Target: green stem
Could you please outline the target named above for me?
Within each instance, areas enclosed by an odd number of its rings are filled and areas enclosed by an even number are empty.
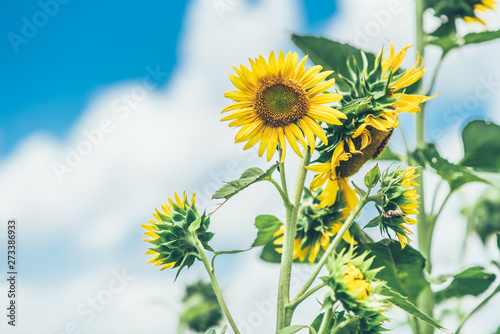
[[[447,54],[447,52],[443,51],[439,59],[432,77],[431,83],[427,92],[425,95],[431,95],[434,88],[438,74],[444,59]]]
[[[296,296],[299,298],[295,298],[286,305],[287,308],[292,309],[294,310],[300,303],[313,294],[317,291],[327,285],[324,283],[322,283],[309,290],[300,296]]]
[[[287,194],[285,192],[275,180],[271,178],[269,178],[269,180],[276,188],[279,192],[281,196],[286,207],[291,205],[290,201]]]
[[[282,188],[288,199],[288,191],[286,179],[285,170],[285,166],[283,162],[281,162],[282,160],[282,155],[283,153],[281,148],[279,148],[279,157],[280,161],[279,165],[279,169],[281,180]]]
[[[333,312],[332,308],[328,308],[323,317],[323,319],[319,329],[318,334],[325,334],[328,332],[330,321],[332,317],[332,312]]]
[[[283,329],[291,323],[291,313],[287,312],[286,306],[289,302],[290,294],[290,283],[293,260],[293,249],[296,233],[296,224],[307,172],[306,166],[308,166],[310,162],[310,151],[306,150],[304,153],[304,158],[301,163],[298,173],[292,197],[292,203],[286,206],[286,219],[284,235],[283,250],[281,260],[278,294],[277,309],[277,330]]]
[[[348,231],[351,226],[361,210],[366,204],[368,200],[370,189],[369,189],[366,194],[362,197],[357,205],[350,215],[344,223],[342,227],[336,235],[332,242],[319,261],[309,279],[298,293],[294,300],[301,298],[301,296],[305,294],[309,288],[313,283],[317,277],[320,271],[324,265],[331,254],[337,247],[344,234]]]
[[[426,269],[430,274],[432,267],[431,256],[431,244],[434,225],[432,221],[428,219],[425,207],[425,187],[422,170],[421,176],[415,180],[421,185],[417,189],[417,193],[420,197],[420,203],[419,214],[417,215],[418,227],[418,238],[419,250],[426,259]],[[425,0],[416,0],[416,14],[417,50],[425,60],[425,34],[423,28],[423,15],[425,8]],[[425,109],[423,104],[421,110],[416,116],[416,144],[417,148],[421,148],[425,147]],[[429,285],[422,292],[418,301],[418,306],[431,317],[433,316],[434,302],[434,295]],[[419,330],[423,334],[430,334],[434,333],[434,328],[424,322],[420,322]],[[421,79],[417,84],[417,94],[421,94],[423,91]]]
[[[196,236],[194,236],[195,247],[198,251],[200,257],[210,277],[213,288],[217,297],[219,303],[235,334],[241,334],[237,327],[231,315],[222,295],[221,291],[215,276],[213,268],[210,263],[207,257],[204,247]]]

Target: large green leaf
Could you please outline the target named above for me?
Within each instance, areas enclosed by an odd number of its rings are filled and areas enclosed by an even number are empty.
[[[487,42],[496,39],[500,38],[500,29],[495,31],[487,31],[474,33],[470,33],[462,37],[455,34],[451,34],[447,36],[439,38],[430,38],[429,43],[439,46],[446,52],[447,52],[455,48],[458,48],[469,44],[473,44]]]
[[[486,171],[500,171],[500,126],[492,123],[481,120],[476,120],[468,123],[464,128],[462,133],[462,137],[464,148],[464,156],[459,165],[475,168],[474,169]]]
[[[449,286],[443,290],[436,292],[435,297],[438,303],[454,297],[461,297],[467,295],[477,296],[487,290],[496,278],[494,274],[487,272],[481,267],[471,267],[453,276],[453,279]]]
[[[472,171],[463,166],[454,164],[441,157],[434,144],[428,143],[424,148],[416,150],[413,154],[414,159],[423,166],[428,166],[449,183],[450,191],[455,191],[465,184],[472,182],[479,182],[490,183],[479,176]]]
[[[274,216],[270,215],[258,215],[255,220],[255,225],[258,230],[257,236],[252,246],[253,247],[261,246],[265,245],[273,240],[274,235],[283,224],[279,219]]]
[[[386,281],[388,286],[393,290],[408,298],[414,303],[422,290],[429,284],[425,278],[423,271],[425,266],[425,258],[416,250],[409,245],[402,249],[400,244],[389,239],[385,239],[375,243],[365,243],[359,246],[363,252],[362,247],[367,249],[375,256],[372,268],[385,267],[377,274],[377,278]]]
[[[334,70],[333,76],[336,80],[336,82],[340,89],[345,91],[350,89],[338,75],[339,74],[348,78],[349,74],[347,66],[347,59],[354,54],[359,64],[362,64],[361,50],[350,45],[327,39],[322,37],[310,36],[305,36],[293,34],[292,36],[292,40],[304,53],[308,55],[310,60],[315,64],[323,66],[324,70]],[[373,68],[375,58],[374,54],[365,51],[369,64],[369,68]]]
[[[242,174],[238,180],[231,181],[226,184],[218,190],[215,193],[212,197],[214,199],[225,199],[227,200],[252,184],[260,181],[269,180],[272,174],[278,166],[278,164],[275,164],[266,171],[265,172],[259,168],[255,167],[246,170]]]
[[[408,313],[424,321],[434,327],[440,329],[445,329],[428,315],[424,313],[412,303],[405,297],[387,287],[384,287],[382,293],[382,294],[386,296],[391,298],[388,299],[389,302],[402,309]]]

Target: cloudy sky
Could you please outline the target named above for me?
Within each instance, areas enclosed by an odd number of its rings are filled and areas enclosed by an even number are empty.
[[[241,145],[233,145],[235,132],[219,122],[220,112],[229,102],[222,95],[232,87],[228,77],[233,67],[272,50],[296,50],[289,40],[290,32],[325,35],[375,52],[390,39],[398,48],[413,41],[414,2],[403,0],[380,1],[358,0],[324,1],[277,0],[273,1],[199,0],[169,2],[153,1],[139,5],[131,1],[115,3],[61,1],[1,3],[0,20],[1,33],[0,92],[4,108],[0,114],[0,222],[16,217],[19,224],[18,326],[12,330],[2,314],[1,333],[131,333],[174,333],[177,325],[178,301],[182,298],[184,284],[207,278],[199,264],[184,272],[174,285],[174,272],[160,271],[148,264],[140,224],[151,218],[153,210],[176,192],[198,193],[200,207],[214,208],[210,196],[223,182],[236,178],[248,167],[268,165],[252,151],[244,152]],[[451,160],[460,159],[460,130],[469,119],[484,118],[500,121],[496,110],[500,72],[496,55],[500,53],[500,42],[466,48],[450,55],[437,82],[442,95],[429,104],[428,134]],[[258,249],[246,253],[217,259],[217,274],[235,316],[248,333],[272,332],[273,316],[278,267],[258,261]],[[260,213],[284,216],[273,187],[260,183],[235,198],[212,217],[215,249],[247,248],[254,238],[253,218]],[[473,186],[452,201],[445,212],[451,219],[438,225],[436,264],[444,274],[460,269],[461,263],[456,257],[464,223],[456,210],[482,188]],[[309,323],[318,306],[314,299],[297,314],[297,323]],[[475,88],[489,82],[492,94],[469,107]],[[411,138],[414,118],[402,116],[402,130]],[[499,326],[484,321],[490,314],[484,312],[473,324],[484,324],[486,333]],[[464,261],[477,264],[481,248],[472,240],[474,250]],[[6,301],[7,287],[4,278],[0,282],[0,301]],[[491,29],[500,28],[499,14],[490,14]],[[0,225],[0,247],[6,248],[5,224]],[[296,283],[305,280],[307,267],[296,271]],[[432,69],[437,52],[431,51],[426,65]],[[402,147],[398,133],[390,144],[397,149]],[[290,158],[289,171],[297,169],[297,161]],[[403,63],[410,66],[415,59],[413,54]],[[1,258],[2,276],[6,271],[6,260]],[[407,333],[404,327],[393,332]],[[392,317],[402,318],[396,311]]]

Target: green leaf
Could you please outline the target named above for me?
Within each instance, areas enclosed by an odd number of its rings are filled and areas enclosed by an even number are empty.
[[[429,143],[422,149],[417,149],[413,154],[414,159],[422,165],[431,167],[436,173],[449,183],[451,193],[465,184],[472,182],[480,182],[489,183],[488,181],[480,177],[472,171],[460,165],[457,165],[449,162],[445,159],[441,157],[434,144]]]
[[[393,152],[387,145],[386,147],[380,155],[374,160],[390,160],[395,161],[393,160],[399,161],[403,160],[403,156],[402,158],[399,154]]]
[[[407,298],[396,292],[387,287],[383,287],[382,294],[390,298],[388,300],[389,302],[402,309],[408,313],[424,321],[430,325],[438,329],[447,330],[439,324],[433,319],[424,313],[412,303]]]
[[[371,220],[370,221],[369,223],[364,226],[364,228],[367,228],[379,226],[382,220],[382,216],[380,215],[377,216]]]
[[[218,190],[215,193],[212,197],[214,199],[225,199],[227,200],[252,184],[261,181],[265,180],[269,180],[272,174],[278,166],[278,164],[275,164],[266,171],[265,172],[259,168],[255,167],[246,170],[242,174],[238,180],[231,181],[226,184]]]
[[[439,46],[446,52],[456,48],[471,44],[482,43],[494,40],[500,38],[500,29],[495,31],[487,31],[474,33],[470,33],[462,37],[455,34],[451,34],[445,37],[437,38],[430,38],[428,42],[435,45]]]
[[[310,60],[315,64],[323,66],[323,70],[331,70],[335,71],[332,75],[336,80],[337,84],[341,90],[347,91],[349,87],[339,76],[339,74],[346,77],[349,77],[349,71],[347,65],[347,60],[351,55],[355,56],[358,63],[362,63],[361,50],[350,45],[327,39],[322,37],[308,36],[304,36],[293,34],[292,36],[292,40],[303,52],[303,53],[308,55]],[[373,68],[375,57],[373,53],[365,52],[369,64],[369,68]]]
[[[462,137],[464,148],[464,156],[459,165],[475,168],[474,169],[485,171],[500,171],[500,126],[498,125],[481,120],[476,120],[468,123],[464,128],[462,133]]]
[[[380,170],[378,164],[376,164],[366,175],[364,179],[365,186],[370,189],[371,188],[372,188],[376,185],[380,178],[381,172],[380,174]]]
[[[425,258],[416,250],[409,245],[402,249],[400,244],[387,239],[374,243],[368,243],[360,244],[359,248],[363,251],[362,247],[368,249],[375,257],[371,268],[385,267],[376,275],[378,279],[386,281],[388,286],[393,290],[407,297],[413,302],[417,299],[421,291],[429,285],[423,273],[425,265]]]
[[[486,291],[497,277],[494,274],[484,271],[484,268],[475,266],[477,267],[471,267],[453,276],[453,280],[449,286],[443,290],[436,292],[435,296],[436,298],[436,302],[439,303],[454,297],[461,297],[467,295],[477,296]]]
[[[279,219],[274,216],[270,215],[258,215],[255,220],[255,227],[259,230],[256,238],[252,245],[252,247],[262,246],[272,241],[274,235],[283,224]]]
[[[287,327],[280,330],[275,333],[278,334],[292,334],[297,332],[302,329],[307,328],[309,328],[310,332],[312,329],[313,333],[313,334],[317,334],[316,333],[313,329],[308,326],[302,325],[293,325],[288,327]]]
[[[263,261],[277,264],[281,263],[281,254],[277,252],[276,252],[274,244],[270,242],[263,247],[260,257]]]

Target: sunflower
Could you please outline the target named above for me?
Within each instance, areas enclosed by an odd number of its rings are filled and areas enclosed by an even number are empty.
[[[185,192],[182,200],[176,192],[175,195],[175,201],[169,198],[168,199],[169,204],[162,204],[161,211],[157,209],[153,215],[156,220],[149,220],[147,224],[141,224],[146,230],[144,234],[153,239],[144,239],[142,240],[155,245],[147,251],[145,255],[155,255],[148,263],[152,263],[158,266],[162,266],[161,270],[172,268],[180,268],[179,271],[185,266],[189,267],[194,263],[197,250],[194,244],[192,232],[188,229],[195,221],[200,220],[200,227],[194,232],[206,250],[212,250],[208,244],[214,234],[207,231],[210,222],[208,217],[199,214],[196,207],[196,196],[194,193],[190,202],[188,201]]]
[[[451,26],[455,27],[455,19],[463,19],[465,22],[470,24],[475,23],[479,23],[486,27],[487,25],[483,18],[480,17],[489,10],[494,10],[498,2],[494,0],[452,0],[454,1],[446,0],[434,0],[430,3],[434,11],[434,15],[438,17],[445,16],[449,19],[442,25],[447,26],[451,25]],[[441,27],[437,29],[443,28]]]
[[[237,90],[225,93],[225,97],[236,101],[221,112],[233,111],[220,121],[230,121],[229,127],[241,127],[235,138],[236,143],[247,142],[244,149],[252,147],[260,141],[259,150],[259,157],[267,150],[267,160],[270,161],[278,147],[283,151],[281,162],[284,160],[287,141],[297,155],[303,157],[296,142],[300,142],[305,149],[309,146],[311,153],[315,150],[315,137],[327,144],[327,138],[318,122],[341,125],[340,119],[346,119],[345,115],[337,110],[324,105],[339,101],[342,97],[338,94],[323,93],[334,85],[335,79],[324,81],[334,71],[327,71],[321,72],[322,67],[317,65],[305,70],[306,56],[299,62],[298,54],[290,52],[285,56],[282,50],[276,59],[274,52],[270,53],[268,63],[262,55],[256,60],[250,59],[251,70],[242,65],[238,68],[234,67],[237,74],[228,76]]]
[[[410,167],[402,170],[399,165],[392,173],[387,172],[382,176],[381,183],[381,187],[379,193],[383,194],[384,199],[383,203],[379,203],[380,209],[380,215],[370,222],[366,227],[371,227],[379,225],[382,232],[388,233],[389,228],[394,231],[401,245],[402,250],[410,241],[409,235],[413,234],[411,230],[405,225],[415,225],[417,221],[407,216],[418,214],[418,205],[417,200],[419,197],[415,189],[409,188],[418,186],[420,185],[413,180],[420,175],[415,175],[416,167]]]
[[[358,317],[360,322],[357,333],[370,334],[381,333],[384,329],[381,324],[389,319],[381,314],[385,311],[384,306],[386,297],[381,294],[381,290],[386,283],[375,278],[375,275],[383,268],[371,269],[374,258],[367,258],[368,252],[362,254],[357,256],[354,253],[355,248],[351,246],[347,251],[343,249],[337,254],[332,255],[327,262],[328,275],[320,278],[331,290],[327,294],[325,298],[325,304],[334,306],[336,302],[340,302],[345,311],[345,315],[347,319]]]
[[[315,262],[321,247],[324,251],[329,247],[331,238],[335,236],[340,230],[351,211],[346,204],[347,198],[345,193],[339,192],[337,194],[338,198],[334,205],[326,208],[318,208],[319,201],[318,196],[319,192],[313,193],[305,188],[303,199],[300,210],[301,213],[298,218],[295,242],[294,241],[293,259],[299,259],[300,262],[304,262],[307,256],[310,265]],[[284,225],[273,235],[278,238],[273,242],[276,245],[283,245]],[[348,243],[357,244],[348,231],[343,236],[343,240]],[[282,248],[277,248],[276,251],[281,253]]]
[[[429,97],[420,95],[407,94],[406,89],[421,79],[425,72],[422,57],[418,55],[416,63],[408,70],[401,70],[401,64],[410,46],[406,45],[397,53],[391,43],[388,57],[384,55],[384,49],[377,55],[372,69],[368,73],[368,63],[363,53],[363,65],[360,70],[355,60],[351,59],[347,62],[353,77],[343,79],[351,89],[343,97],[348,103],[340,109],[348,116],[342,125],[329,125],[324,129],[328,140],[328,144],[319,146],[320,157],[317,164],[306,167],[310,170],[317,173],[310,185],[312,190],[324,186],[323,193],[318,197],[321,201],[320,207],[332,205],[336,198],[336,193],[340,189],[349,194],[347,204],[354,208],[358,201],[356,193],[348,184],[348,178],[354,174],[370,159],[378,157],[385,148],[394,129],[399,126],[398,115],[403,112],[416,113],[421,110],[419,105],[436,96]]]

